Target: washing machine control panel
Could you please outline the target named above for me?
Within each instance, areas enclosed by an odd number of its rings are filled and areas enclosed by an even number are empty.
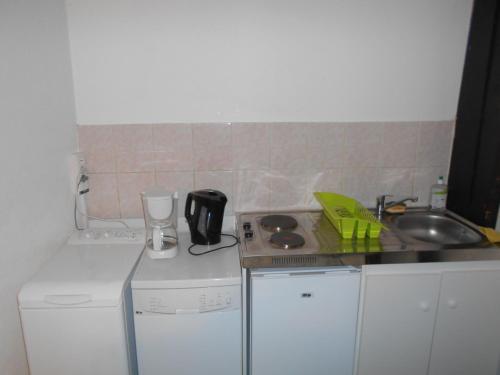
[[[155,290],[147,289],[133,289],[134,310],[136,315],[152,313],[163,314],[178,314],[199,313],[222,310],[241,309],[241,285],[224,286],[186,289],[159,289]]]

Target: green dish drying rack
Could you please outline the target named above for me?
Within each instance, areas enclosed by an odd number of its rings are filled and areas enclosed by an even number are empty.
[[[383,226],[366,208],[353,198],[338,194],[329,192],[315,192],[314,195],[323,208],[326,216],[343,238],[365,238],[363,237],[375,238],[379,237]]]

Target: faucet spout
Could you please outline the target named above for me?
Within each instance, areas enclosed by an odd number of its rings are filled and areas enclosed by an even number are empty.
[[[382,195],[377,197],[377,204],[376,209],[377,219],[381,219],[382,216],[384,211],[388,208],[401,204],[407,201],[417,202],[418,200],[418,196],[402,197],[396,198],[391,195],[385,194],[387,195]],[[387,202],[387,198],[391,198],[391,200]]]

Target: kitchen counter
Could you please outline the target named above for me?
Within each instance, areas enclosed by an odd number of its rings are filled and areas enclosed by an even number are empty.
[[[383,230],[379,239],[342,239],[322,211],[310,212],[311,218],[311,224],[307,231],[312,233],[319,246],[319,250],[313,253],[301,253],[300,249],[289,250],[281,259],[285,257],[287,266],[324,266],[347,265],[358,267],[369,264],[418,263],[493,260],[500,260],[500,248],[486,241],[471,245],[448,245],[444,246],[405,238],[390,223],[392,216],[386,216],[382,221],[388,230]],[[240,256],[242,267],[249,268],[276,267],[279,263],[264,254],[247,254]],[[472,224],[467,222],[468,225],[476,227]]]
[[[500,325],[498,288],[500,284],[500,261],[500,249],[485,240],[474,225],[448,212],[449,216],[473,231],[475,236],[467,236],[468,231],[438,225],[428,220],[415,220],[415,214],[439,217],[438,213],[412,209],[404,216],[384,216],[381,221],[386,228],[377,239],[343,239],[321,211],[292,211],[247,213],[239,215],[236,228],[241,242],[239,247],[243,278],[244,360],[246,373],[278,373],[283,369],[289,372],[303,373],[312,368],[321,369],[323,373],[370,375],[398,375],[404,372],[415,374],[439,374],[494,374],[497,370]],[[272,240],[275,233],[282,233],[288,247]],[[327,266],[363,266],[363,273],[348,267],[331,267]],[[274,226],[269,225],[269,217],[281,216],[284,220],[275,220]],[[474,245],[449,245],[468,241]],[[303,241],[293,242],[298,235]],[[317,342],[326,343],[317,349]],[[442,245],[428,241],[447,243]],[[427,242],[415,238],[426,238]]]

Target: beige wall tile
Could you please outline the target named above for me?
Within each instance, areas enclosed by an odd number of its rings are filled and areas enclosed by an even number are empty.
[[[308,155],[308,134],[307,125],[302,123],[278,123],[269,126],[270,146],[270,168],[274,170],[293,169],[309,169],[310,165]]]
[[[156,172],[156,181],[157,185],[162,187],[170,191],[190,191],[194,189],[194,177],[193,172]]]
[[[150,172],[154,171],[153,152],[149,151],[132,151],[128,152],[117,152],[115,157],[116,159],[116,168],[117,172]]]
[[[118,196],[117,180],[115,174],[89,174],[89,185],[90,189],[88,197],[88,215],[103,218],[120,218],[120,208]]]
[[[345,194],[358,200],[367,207],[375,207],[377,195],[385,194],[389,194],[397,196],[406,195],[411,196],[414,178],[412,168],[356,168],[344,171],[344,188]]]
[[[418,138],[419,123],[388,123],[384,125],[383,132],[383,145],[378,149],[382,154],[381,166],[386,167],[412,167],[416,166],[416,154]]]
[[[201,144],[194,149],[194,169],[197,171],[203,171],[224,170],[228,171],[232,170],[232,151],[230,145],[217,145]]]
[[[232,124],[232,159],[233,163],[232,168],[235,170],[261,170],[269,168],[270,156],[268,124]]]
[[[347,125],[342,123],[321,123],[317,124],[307,124],[307,136],[310,143],[315,144],[321,144],[325,143],[329,144],[336,143],[343,143],[345,140],[345,130]]]
[[[436,122],[432,123],[318,123],[314,124],[300,123],[171,124],[98,126],[79,126],[80,147],[86,154],[90,172],[107,174],[99,180],[89,200],[89,207],[108,216],[142,217],[139,195],[141,191],[156,181],[168,188],[177,189],[174,181],[179,180],[182,207],[186,191],[210,187],[223,191],[230,200],[226,212],[265,209],[317,207],[312,192],[320,190],[335,191],[352,196],[369,206],[374,206],[376,196],[383,193],[402,194],[416,194],[426,201],[429,188],[439,174],[447,174],[454,127],[454,122]],[[119,173],[118,180],[111,180],[115,171]]]
[[[409,168],[381,168],[379,171],[379,194],[388,194],[396,196],[411,196],[413,188],[414,176],[413,169]]]
[[[117,175],[118,181],[118,188],[120,204],[121,214],[122,217],[143,217],[142,202],[141,203],[140,193],[150,187],[155,186],[155,178],[154,173],[121,173]]]
[[[201,145],[220,146],[229,146],[231,143],[231,124],[227,123],[212,123],[208,124],[193,124],[193,146],[196,148]]]
[[[343,187],[346,195],[356,199],[367,207],[375,207],[377,195],[381,194],[383,190],[380,184],[380,168],[351,168],[344,171],[343,180]]]
[[[193,143],[192,124],[156,124],[152,126],[153,148],[156,151],[188,150],[192,152]]]
[[[327,192],[335,192],[340,194],[344,194],[343,179],[343,169],[339,168],[324,170],[320,170],[313,172],[311,170],[311,181],[309,185],[310,189],[309,193],[311,193],[318,192],[324,191]],[[315,203],[314,197],[312,197],[310,202]]]
[[[343,188],[343,171],[341,168],[326,170],[311,172],[311,180],[308,186],[310,190],[307,193],[307,206],[317,209],[320,209],[321,207],[317,200],[316,200],[314,196],[314,192],[332,192],[340,194],[345,194]]]
[[[78,126],[79,151],[84,153],[87,164],[87,170],[91,173],[112,173],[116,171],[116,168],[113,151],[113,145],[112,126],[89,126]]]
[[[177,191],[179,196],[178,205],[178,216],[183,218],[187,193],[194,190],[194,177],[193,172],[156,172],[156,185],[160,186],[171,192]]]
[[[86,126],[78,126],[78,130],[79,150],[86,152],[93,152],[99,150],[107,150],[112,151],[114,143],[113,139],[112,126],[94,126],[88,125]]]
[[[431,167],[448,165],[450,161],[451,152],[454,130],[454,123],[450,122],[436,122],[434,123],[421,123],[419,129],[419,136],[417,152],[417,167]]]
[[[311,168],[309,154],[306,143],[302,145],[300,144],[296,145],[285,142],[286,143],[272,145],[270,153],[270,168],[274,170],[281,170],[285,169],[300,170],[298,169],[306,170]]]
[[[142,125],[117,125],[112,127],[115,152],[146,151],[152,151],[153,147],[152,130],[152,126],[144,124]]]
[[[309,202],[309,193],[312,189],[310,188],[311,182],[311,173],[303,170],[270,170],[270,177],[271,190],[270,199],[270,208],[275,209],[300,208],[306,208]]]
[[[183,149],[181,150],[176,150],[154,151],[153,154],[154,169],[157,171],[193,171],[193,154],[192,150],[188,149]]]
[[[310,124],[308,127],[308,157],[310,167],[314,169],[325,170],[344,166],[346,158],[345,133],[345,126],[342,124]]]
[[[197,171],[232,170],[231,130],[231,124],[197,124],[193,126],[193,143],[194,169]]]
[[[269,131],[270,143],[272,147],[278,145],[288,144],[295,145],[306,145],[308,137],[309,130],[308,128],[310,124],[304,123],[275,123],[269,125]]]
[[[382,166],[382,154],[381,149],[384,147],[383,136],[384,125],[380,123],[356,123],[346,126],[345,135],[345,167],[350,168],[375,167]]]
[[[111,173],[116,172],[116,164],[114,154],[112,151],[104,149],[95,149],[84,153],[87,165],[87,169],[89,173]]]
[[[234,210],[237,212],[242,212],[256,210],[264,210],[269,209],[271,188],[271,172],[268,170],[242,170],[238,171],[234,171],[233,174]]]

